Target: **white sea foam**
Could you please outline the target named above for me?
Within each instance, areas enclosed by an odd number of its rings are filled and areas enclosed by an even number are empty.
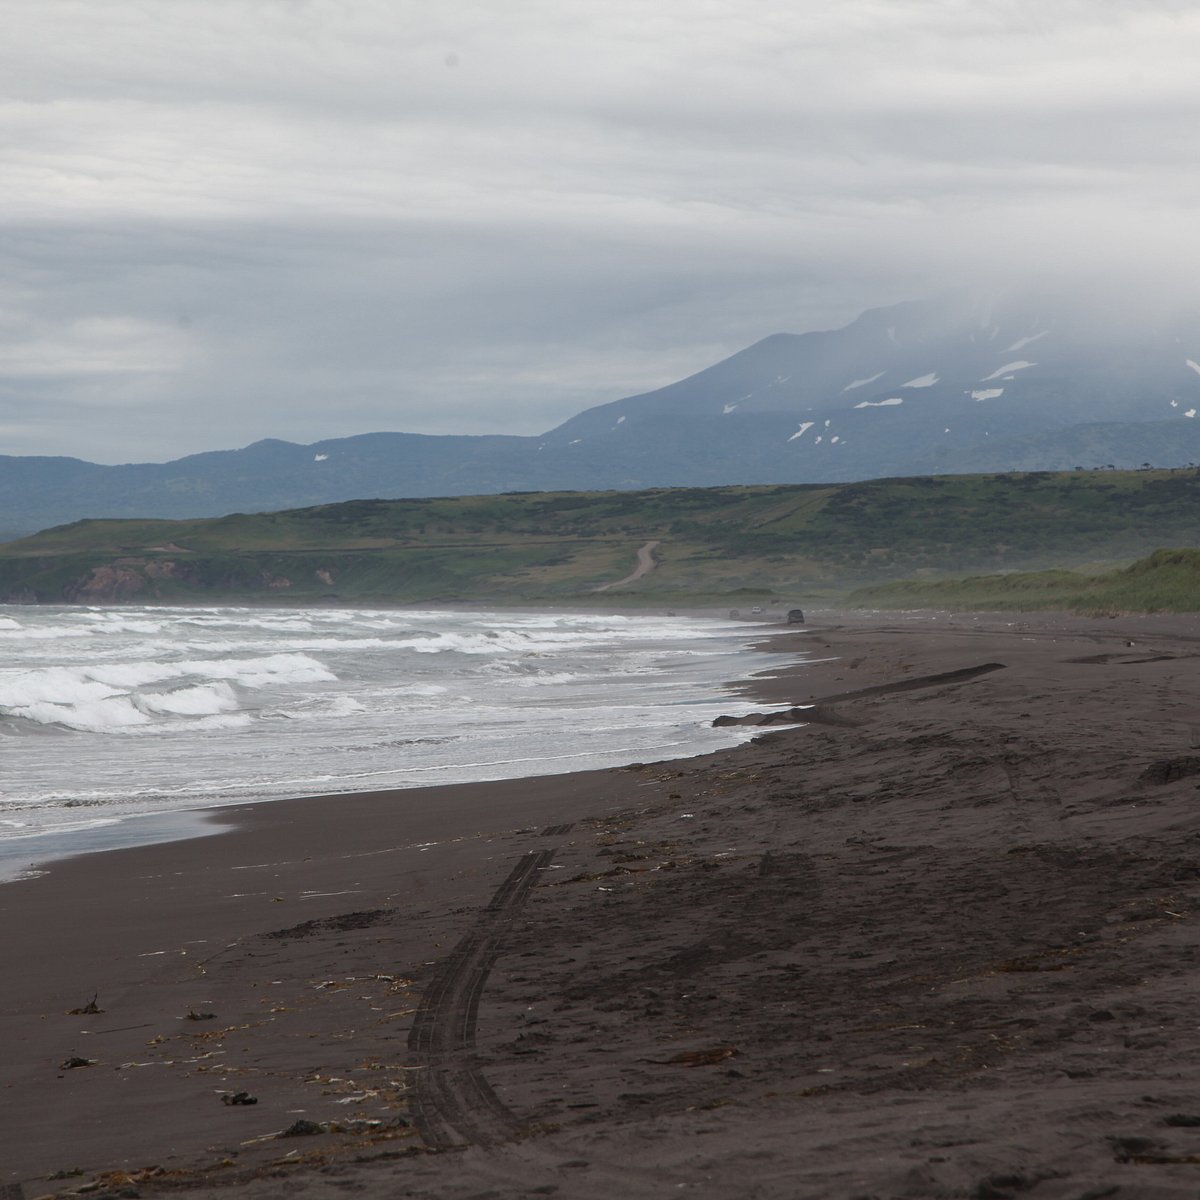
[[[711,729],[713,716],[752,707],[727,696],[723,681],[745,674],[739,653],[755,631],[726,622],[692,622],[663,617],[579,614],[204,608],[8,609],[0,613],[0,742],[5,770],[0,782],[0,841],[105,824],[132,814],[304,794],[544,773],[701,752],[744,739],[743,731]]]
[[[283,653],[256,658],[223,660],[217,659],[185,661],[179,664],[179,673],[206,676],[210,678],[233,680],[249,688],[261,687],[273,684],[295,684],[336,680],[336,676],[319,661],[300,653]]]
[[[101,732],[113,731],[146,724],[151,718],[124,697],[112,696],[98,699],[77,699],[69,703],[56,703],[48,701],[36,701],[10,709],[12,714],[39,724],[60,726],[78,731]]]
[[[64,638],[92,638],[96,632],[93,628],[81,627],[66,629],[42,626],[24,626],[14,625],[0,627],[0,639],[7,641],[19,641],[24,642],[40,640],[60,640]]]
[[[164,693],[148,693],[138,697],[137,704],[142,711],[189,716],[205,716],[234,711],[238,708],[238,700],[231,686],[227,682],[211,685],[197,685],[178,689]]]

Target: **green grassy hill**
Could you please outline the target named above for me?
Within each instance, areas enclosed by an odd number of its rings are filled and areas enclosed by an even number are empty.
[[[846,599],[850,606],[892,609],[927,608],[1001,611],[1063,610],[1092,613],[1143,612],[1187,612],[1200,610],[1200,551],[1190,549],[1160,550],[1121,569],[1093,572],[1061,570],[976,576],[940,581],[901,581],[854,590]]]
[[[177,521],[125,520],[81,521],[0,546],[0,599],[10,602],[173,602],[394,603],[480,601],[492,603],[586,603],[598,588],[632,572],[638,547],[657,540],[656,569],[630,585],[604,593],[604,603],[753,603],[755,597],[807,601],[842,597],[851,589],[916,576],[929,582],[954,573],[1043,569],[1132,560],[1162,546],[1200,547],[1200,472],[1163,470],[905,478],[842,485],[772,486],[589,493],[544,493],[410,500],[364,500],[275,513]]]

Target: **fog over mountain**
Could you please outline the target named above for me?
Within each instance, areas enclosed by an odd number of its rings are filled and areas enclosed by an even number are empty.
[[[102,466],[73,458],[0,457],[0,494],[10,534],[95,516],[187,517],[284,508],[365,497],[410,497],[529,490],[620,489],[760,483],[813,483],[927,473],[1185,465],[1200,458],[1200,311],[1148,294],[1067,296],[1027,291],[1006,294],[960,292],[868,311],[840,330],[776,334],[667,387],[587,409],[539,437],[438,435],[380,432],[301,445],[271,438],[240,449],[192,455],[168,463]]]
[[[837,330],[864,309],[953,289],[1082,278],[1077,297],[1120,277],[1143,299],[1186,294],[1200,276],[1194,200],[1200,188],[1200,8],[1173,0],[1003,0],[987,4],[883,0],[704,0],[508,0],[503,4],[393,0],[29,0],[12,4],[0,53],[0,454],[71,455],[106,464],[166,459],[278,437],[300,444],[375,431],[536,436],[613,397],[656,390],[780,331]],[[751,434],[746,403],[725,434],[759,448],[779,438]],[[876,348],[852,379],[887,365]]]

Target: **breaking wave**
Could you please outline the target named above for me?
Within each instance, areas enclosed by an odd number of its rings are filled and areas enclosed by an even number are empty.
[[[0,746],[5,768],[0,784],[0,846],[8,839],[185,807],[296,795],[547,773],[712,750],[744,734],[709,728],[713,715],[750,707],[729,697],[723,682],[745,673],[738,657],[748,638],[743,625],[636,616],[218,608],[8,608],[0,610]]]
[[[317,660],[298,654],[276,654],[258,658],[103,663],[82,667],[52,667],[0,674],[0,715],[46,725],[56,725],[79,731],[110,732],[142,728],[164,718],[206,717],[236,711],[240,706],[238,688],[249,690],[334,680],[336,676]],[[183,686],[161,687],[187,679]]]

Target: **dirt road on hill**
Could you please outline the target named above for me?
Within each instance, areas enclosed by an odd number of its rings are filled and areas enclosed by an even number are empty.
[[[600,593],[635,582],[656,568],[657,564],[654,553],[660,542],[656,540],[645,543],[637,552],[637,563],[633,572],[621,579],[607,584],[601,585],[593,589],[595,593]]]

